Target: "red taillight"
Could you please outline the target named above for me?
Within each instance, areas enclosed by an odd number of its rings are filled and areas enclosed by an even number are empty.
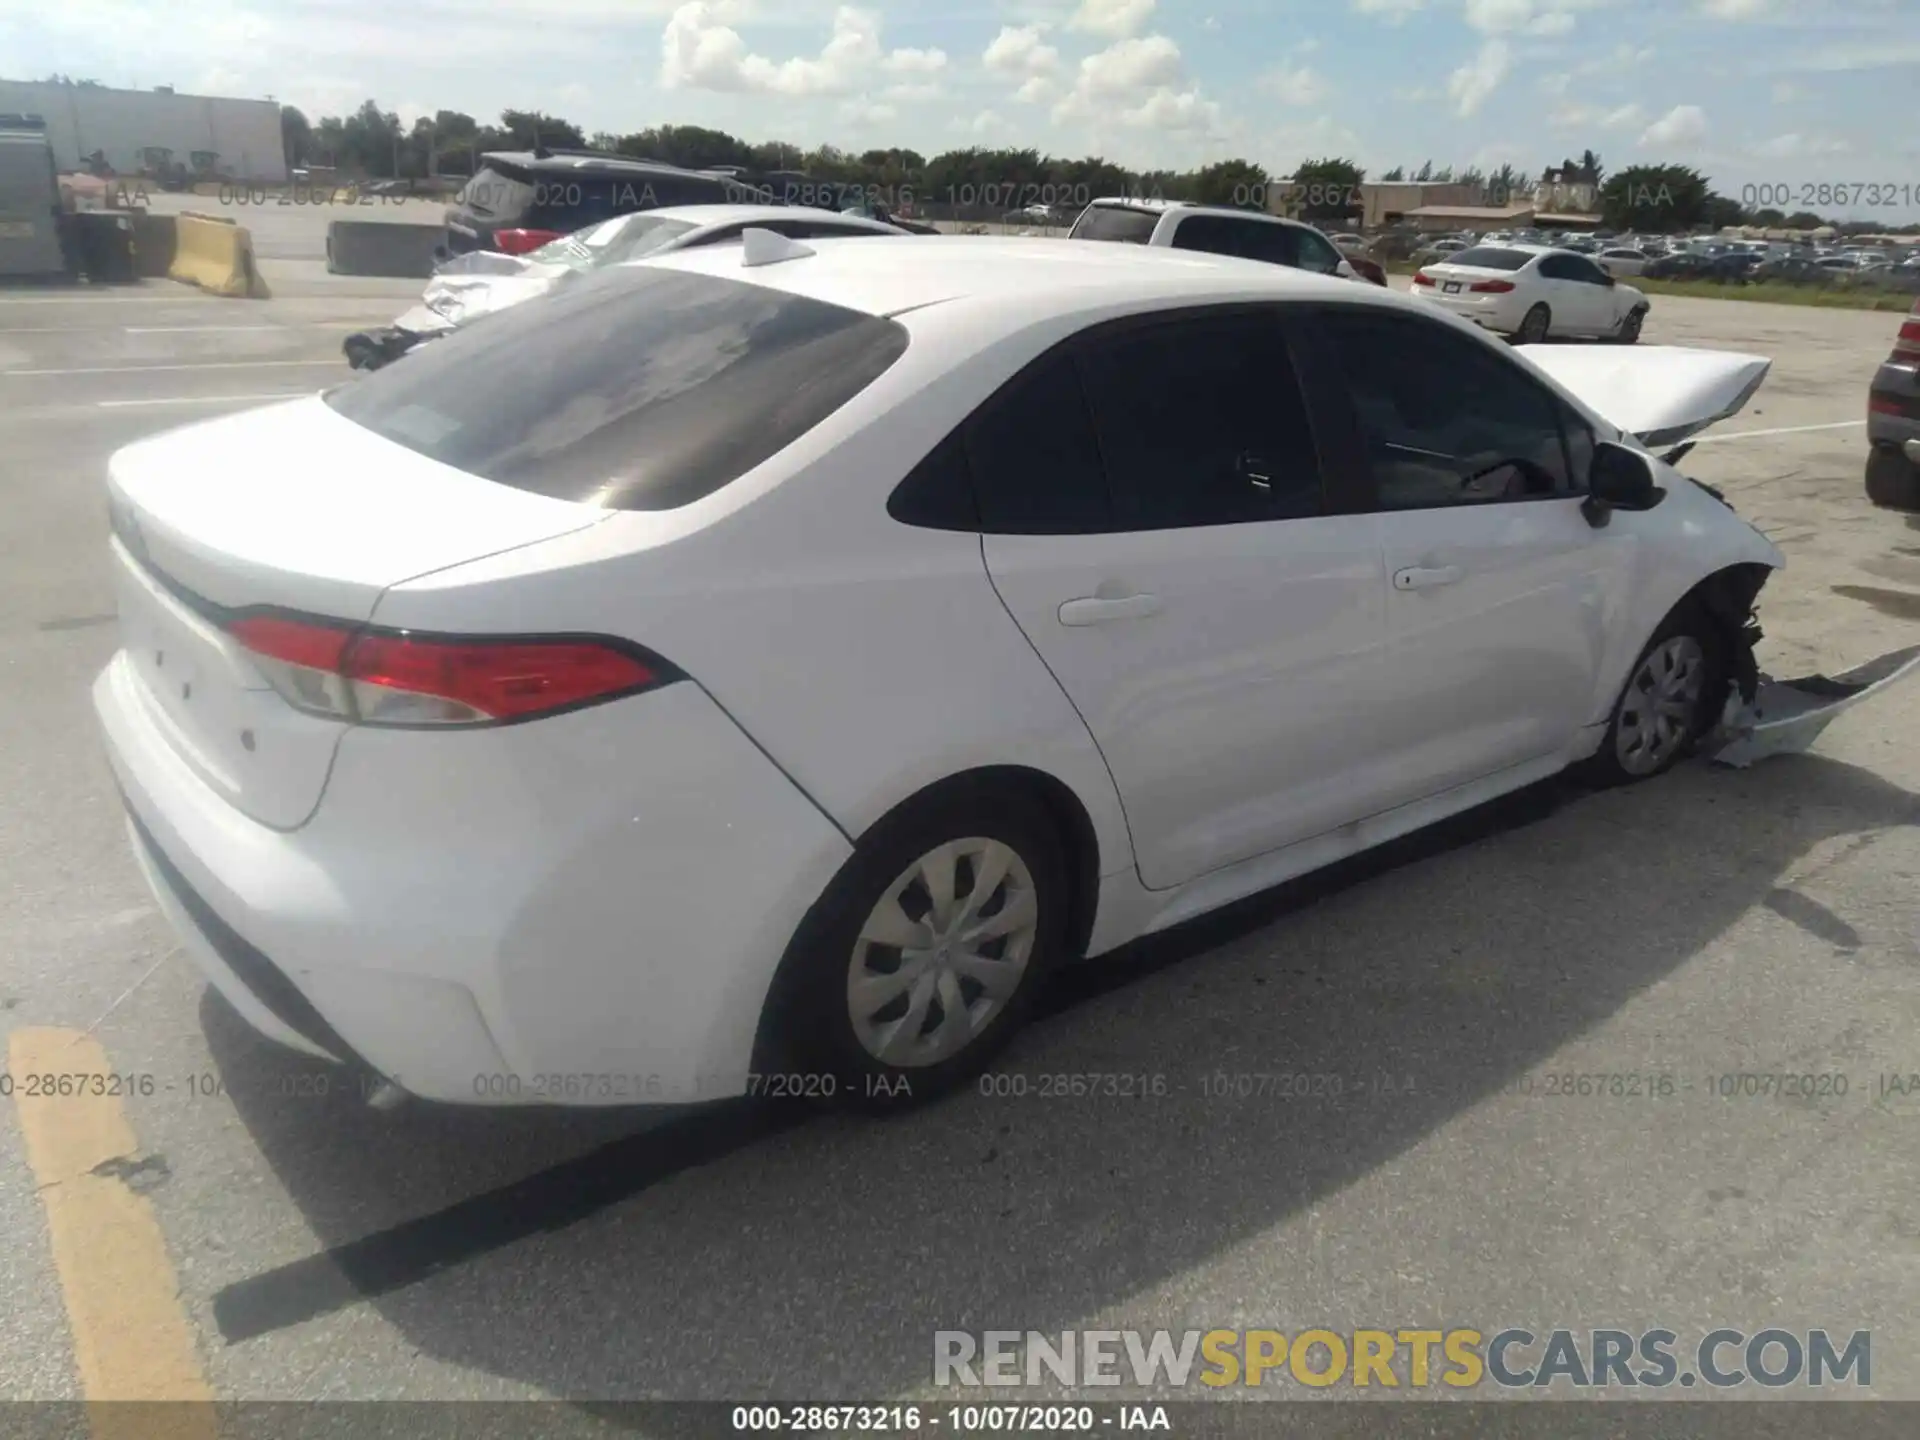
[[[1509,293],[1515,290],[1516,286],[1513,282],[1502,280],[1488,280],[1473,283],[1469,288],[1471,292],[1480,293]]]
[[[496,250],[511,255],[526,254],[562,237],[563,232],[534,229],[502,229],[494,231],[493,244]]]
[[[1870,392],[1868,404],[1868,412],[1893,416],[1904,417],[1905,410],[1901,402],[1895,397],[1875,392]]]
[[[631,694],[676,678],[664,665],[646,659],[621,642],[592,639],[536,640],[463,638],[409,634],[363,633],[319,622],[264,615],[238,619],[227,628],[261,663],[262,674],[296,708],[350,722],[379,725],[460,725],[524,719]]]
[[[1920,306],[1916,306],[1915,317],[1904,322],[1897,336],[1890,358],[1903,363],[1920,359]]]
[[[1417,286],[1430,287],[1435,284],[1434,279],[1423,270],[1416,272],[1413,278],[1413,283]]]

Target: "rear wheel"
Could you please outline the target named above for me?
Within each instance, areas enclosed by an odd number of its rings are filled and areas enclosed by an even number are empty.
[[[1724,639],[1704,607],[1690,600],[1676,609],[1654,634],[1634,666],[1613,711],[1603,743],[1584,768],[1587,779],[1603,785],[1624,784],[1651,778],[1672,768],[1717,721],[1726,696],[1729,673]]]
[[[1536,304],[1527,311],[1514,337],[1515,342],[1521,344],[1541,343],[1547,339],[1551,328],[1551,312],[1546,304]]]
[[[796,935],[772,1016],[811,1091],[875,1110],[901,1109],[933,1098],[976,1076],[1027,1018],[1043,975],[1056,963],[1066,943],[1067,873],[1058,836],[1043,809],[1015,791],[942,795],[882,821],[863,841]]]

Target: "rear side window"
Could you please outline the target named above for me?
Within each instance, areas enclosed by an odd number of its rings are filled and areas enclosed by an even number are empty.
[[[1448,263],[1456,265],[1514,272],[1523,268],[1534,256],[1528,252],[1492,246],[1477,246],[1457,250],[1448,256]]]
[[[965,426],[964,445],[974,482],[981,526],[989,532],[1024,534],[1094,533],[1109,529],[1110,507],[1101,458],[1077,372],[1065,352],[1059,350],[1035,362],[986,403]]]
[[[1069,236],[1075,239],[1118,242],[1145,245],[1149,243],[1160,219],[1159,212],[1120,206],[1090,205],[1081,215]]]
[[[510,307],[421,348],[398,363],[326,392],[326,401],[341,415],[423,455],[513,488],[609,509],[664,510],[688,504],[725,486],[813,429],[890,367],[908,347],[905,329],[892,321],[731,279],[638,267],[600,271],[533,304]]]
[[[1280,326],[1270,314],[1248,314],[1184,320],[1123,330],[1088,346],[1080,363],[1111,486],[1116,529],[1149,530],[1304,518],[1322,513],[1322,486],[1315,441]]]
[[[1289,229],[1296,246],[1296,263],[1299,268],[1316,273],[1329,274],[1336,273],[1342,257],[1332,243],[1313,230],[1290,227],[1278,227]]]

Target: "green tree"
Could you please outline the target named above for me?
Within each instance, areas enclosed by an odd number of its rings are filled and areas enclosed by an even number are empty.
[[[1599,156],[1591,148],[1583,151],[1579,167],[1580,176],[1588,182],[1598,186],[1604,181],[1605,171]]]
[[[1664,233],[1687,230],[1707,220],[1710,192],[1706,178],[1692,169],[1677,165],[1643,165],[1628,167],[1610,177],[1600,188],[1598,202],[1603,223],[1612,229]]]
[[[284,154],[289,167],[301,166],[307,163],[313,142],[312,126],[302,111],[290,104],[281,107],[281,129]]]
[[[1264,211],[1269,208],[1269,199],[1276,194],[1271,177],[1264,167],[1245,159],[1229,159],[1201,168],[1192,178],[1192,198],[1201,203]]]
[[[1321,158],[1304,161],[1292,175],[1292,206],[1301,218],[1316,222],[1342,222],[1359,212],[1361,204],[1358,188],[1365,178],[1365,172],[1356,162],[1342,158]]]
[[[1396,166],[1382,174],[1380,178],[1382,182],[1395,183],[1405,181],[1406,176],[1405,166]]]
[[[585,148],[585,137],[576,125],[559,118],[536,111],[520,111],[508,109],[501,112],[500,127],[507,137],[507,144],[516,149],[531,149],[540,144],[550,148]]]

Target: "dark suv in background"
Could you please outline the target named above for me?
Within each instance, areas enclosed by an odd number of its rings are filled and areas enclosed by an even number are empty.
[[[480,167],[446,211],[448,254],[493,250],[523,255],[561,236],[620,215],[667,206],[752,202],[754,192],[733,175],[689,170],[651,161],[592,151],[539,150],[483,154]]]
[[[1896,337],[1893,350],[1877,372],[1870,389],[1868,421],[1869,457],[1866,474],[1866,488],[1869,500],[1881,507],[1920,514],[1920,300],[1916,300]]]

